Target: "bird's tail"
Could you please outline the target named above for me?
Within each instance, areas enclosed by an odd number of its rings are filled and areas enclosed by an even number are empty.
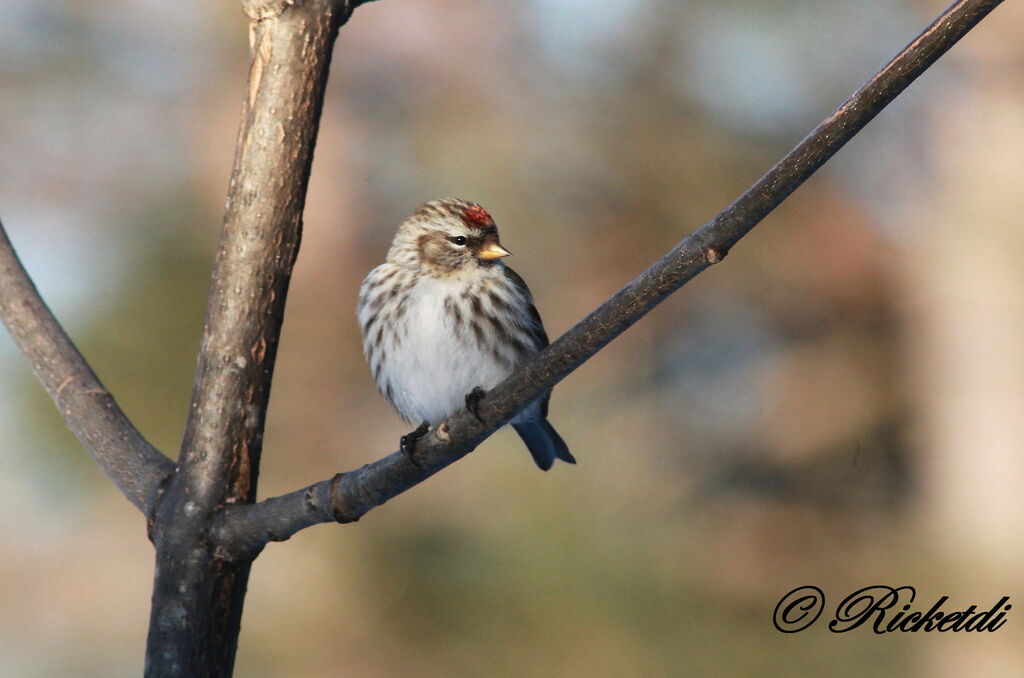
[[[535,462],[540,469],[546,471],[550,469],[556,458],[572,464],[576,463],[565,442],[549,422],[545,419],[511,424],[527,446]]]

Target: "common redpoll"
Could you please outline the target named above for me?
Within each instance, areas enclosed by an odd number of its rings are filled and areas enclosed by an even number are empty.
[[[480,205],[457,199],[443,199],[426,203],[400,225],[384,263],[371,271],[361,286],[358,311],[365,355],[379,390],[405,420],[423,423],[416,431],[403,438],[402,450],[410,453],[421,435],[466,406],[474,412],[476,401],[523,362],[550,343],[525,282],[499,259],[511,254],[501,246],[494,220]],[[540,468],[547,471],[556,458],[575,463],[564,441],[546,419],[550,392],[521,411],[511,422]]]

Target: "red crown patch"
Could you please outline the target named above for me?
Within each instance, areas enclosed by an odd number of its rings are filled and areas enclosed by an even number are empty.
[[[494,221],[487,211],[479,205],[474,204],[467,207],[463,210],[463,219],[468,225],[483,229],[489,228],[494,226]]]

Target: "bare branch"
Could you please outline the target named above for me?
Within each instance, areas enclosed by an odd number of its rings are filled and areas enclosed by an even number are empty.
[[[18,346],[31,363],[35,373],[56,405],[66,424],[105,473],[131,503],[148,515],[160,485],[174,470],[173,462],[148,443],[129,420],[97,377],[44,302],[18,258],[4,229],[0,223],[0,317]]]
[[[333,44],[339,28],[351,13],[348,3],[341,0],[246,0],[244,7],[252,18],[250,68],[219,250],[214,270],[191,404],[177,473],[170,483],[158,511],[153,537],[157,550],[156,576],[147,650],[147,676],[229,675],[234,657],[242,605],[251,559],[224,559],[211,548],[206,536],[212,513],[222,505],[254,500],[266,411],[288,287],[301,236],[301,219]]]
[[[487,394],[480,404],[481,422],[465,410],[455,415],[437,431],[423,438],[416,451],[417,467],[405,455],[396,452],[376,462],[303,489],[255,504],[229,507],[218,519],[211,535],[229,552],[254,553],[271,540],[284,540],[303,528],[326,521],[350,522],[464,456],[540,394],[551,388],[677,289],[711,265],[722,260],[731,247],[805,181],[886,106],[1002,1],[997,0],[960,0],[954,3],[912,42],[731,205],[684,240],[578,324]]]

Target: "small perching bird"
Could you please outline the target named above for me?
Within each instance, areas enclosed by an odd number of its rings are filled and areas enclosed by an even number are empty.
[[[402,450],[411,455],[418,437],[466,406],[475,413],[477,401],[523,362],[550,343],[525,282],[500,259],[511,254],[501,246],[495,221],[481,205],[457,199],[443,199],[425,203],[400,225],[384,263],[369,273],[360,289],[358,312],[365,355],[379,390],[406,421],[422,422],[417,430],[402,438]],[[518,414],[511,422],[541,470],[548,470],[556,458],[575,463],[564,441],[546,419],[550,392]]]

